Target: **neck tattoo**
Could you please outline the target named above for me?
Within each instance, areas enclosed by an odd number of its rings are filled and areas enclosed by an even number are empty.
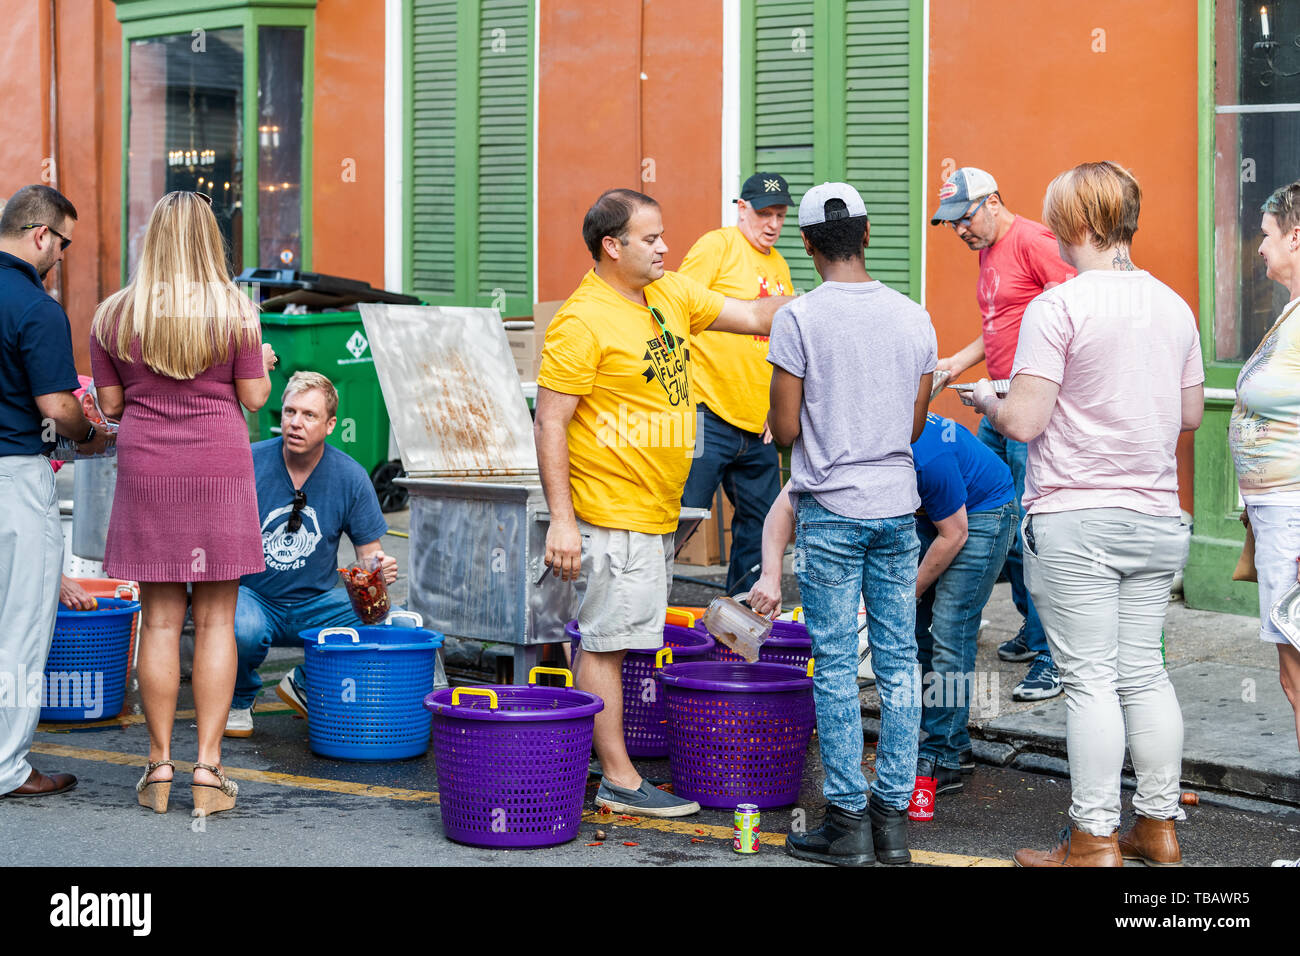
[[[1112,263],[1113,270],[1134,271],[1135,267],[1128,257],[1127,251],[1123,249],[1118,249]]]

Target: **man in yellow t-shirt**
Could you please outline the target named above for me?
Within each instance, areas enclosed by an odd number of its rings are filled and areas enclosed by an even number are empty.
[[[626,650],[661,647],[673,556],[673,538],[695,441],[692,354],[693,338],[708,328],[747,335],[767,335],[774,312],[788,297],[746,301],[728,298],[664,267],[663,221],[657,201],[633,190],[615,189],[602,194],[583,219],[583,238],[596,263],[547,327],[539,376],[534,430],[540,473],[550,513],[545,562],[562,580],[575,580],[581,599],[578,622],[582,637],[577,686],[603,698],[606,707],[595,717],[594,746],[604,773],[595,803],[617,811],[657,817],[681,816],[699,811],[699,805],[656,789],[642,779],[628,757],[623,737],[621,669]]]
[[[682,498],[682,507],[710,508],[719,482],[733,506],[731,551],[726,586],[729,594],[755,579],[749,572],[760,563],[763,522],[781,486],[779,458],[766,425],[772,366],[767,362],[768,336],[738,336],[709,331],[697,338],[694,355],[698,429],[697,452]],[[688,252],[679,270],[712,290],[743,299],[792,294],[790,270],[781,253],[775,249],[791,201],[786,180],[776,173],[758,172],[745,181],[738,201],[737,225],[714,230],[701,237]]]

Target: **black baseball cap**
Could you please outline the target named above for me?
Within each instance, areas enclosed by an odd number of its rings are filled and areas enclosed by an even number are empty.
[[[758,210],[774,205],[784,205],[789,206],[794,204],[789,194],[787,180],[778,174],[766,172],[757,172],[746,180],[741,188],[740,198],[747,202],[753,209]]]

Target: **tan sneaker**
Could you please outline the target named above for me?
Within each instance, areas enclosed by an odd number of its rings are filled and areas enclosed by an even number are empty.
[[[251,714],[251,708],[230,708],[223,736],[235,738],[247,738],[253,734],[253,722]]]

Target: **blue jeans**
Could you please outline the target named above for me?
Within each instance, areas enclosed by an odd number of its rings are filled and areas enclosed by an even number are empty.
[[[241,709],[251,707],[263,683],[257,671],[272,646],[303,648],[299,632],[306,629],[338,626],[359,627],[363,624],[353,610],[344,588],[335,588],[309,599],[292,602],[271,601],[244,585],[239,587],[234,625],[238,657],[235,686],[231,707]]]
[[[858,812],[867,805],[867,782],[861,769],[863,738],[857,682],[857,615],[860,597],[865,598],[873,667],[881,700],[881,731],[877,748],[875,796],[897,810],[907,807],[914,785],[921,706],[920,681],[915,634],[915,582],[919,547],[913,515],[876,519],[850,519],[827,510],[810,494],[798,495],[796,563],[805,620],[815,656],[814,687],[818,733],[825,778],[823,792],[828,802]]]
[[[1028,648],[1039,654],[1050,655],[1046,634],[1025,584],[1020,527],[1024,514],[1023,503],[1027,465],[1027,444],[1006,438],[994,429],[986,417],[982,417],[977,433],[979,440],[1009,466],[1013,479],[1017,520],[1005,564],[1007,576],[1011,584],[1013,603],[1025,620],[1025,638]]]
[[[919,756],[930,758],[939,766],[954,770],[959,769],[959,753],[972,747],[967,725],[974,688],[974,672],[980,618],[1003,565],[1016,524],[1016,508],[1013,501],[997,508],[968,515],[968,538],[959,553],[918,601],[916,613],[916,636],[924,689],[921,728],[928,735],[919,748]],[[923,521],[917,526],[923,554],[937,538],[933,525]]]
[[[761,539],[764,520],[781,487],[779,455],[775,443],[764,444],[760,433],[749,433],[730,424],[699,403],[696,440],[696,456],[685,486],[681,503],[683,507],[710,508],[719,482],[734,508],[731,527],[732,540],[726,587],[728,595],[756,582],[756,573],[745,580],[751,569],[761,561]]]

